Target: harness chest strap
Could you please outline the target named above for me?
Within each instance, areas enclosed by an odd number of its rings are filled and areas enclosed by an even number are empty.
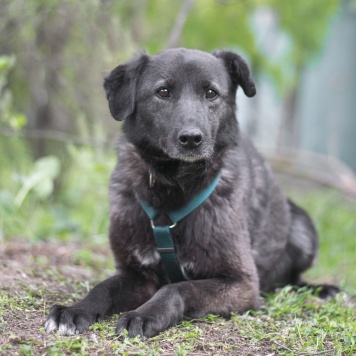
[[[155,226],[153,222],[157,217],[160,214],[145,202],[141,200],[138,201],[148,217],[149,217],[157,246],[157,250],[160,254],[161,260],[165,270],[171,283],[175,283],[186,279],[183,274],[176,257],[175,249],[171,231],[171,229],[175,227],[177,223],[201,205],[211,194],[213,192],[219,181],[221,174],[219,173],[210,185],[201,191],[190,201],[183,207],[179,209],[165,212],[172,222],[172,225],[160,226]]]

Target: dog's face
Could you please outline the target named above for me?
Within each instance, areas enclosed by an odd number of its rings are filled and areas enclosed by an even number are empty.
[[[231,52],[223,51],[211,54],[195,50],[177,49],[171,49],[154,56],[142,54],[125,64],[119,66],[113,70],[105,80],[104,85],[109,103],[110,110],[114,118],[120,120],[125,119],[124,130],[129,140],[144,152],[149,152],[151,156],[186,161],[209,160],[215,152],[233,143],[237,136],[232,134],[238,129],[235,114],[235,102],[236,90],[239,84],[247,96],[253,96],[256,92],[249,70],[245,62],[237,55]]]

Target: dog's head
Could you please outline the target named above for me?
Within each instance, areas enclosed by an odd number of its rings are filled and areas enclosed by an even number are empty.
[[[245,61],[238,55],[229,51],[215,51],[211,54],[195,50],[179,49],[171,49],[150,57],[144,53],[138,55],[132,60],[115,68],[104,80],[104,84],[111,113],[116,120],[125,120],[124,131],[129,140],[144,152],[157,156],[186,161],[209,160],[215,152],[236,143],[237,133],[237,123],[235,113],[236,108],[235,104],[236,90],[240,85],[246,95],[250,97],[255,96],[256,90],[249,69]]]

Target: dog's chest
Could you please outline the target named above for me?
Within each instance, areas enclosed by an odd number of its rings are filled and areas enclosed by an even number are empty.
[[[210,278],[214,276],[214,270],[212,262],[209,263],[208,259],[203,256],[197,249],[191,249],[189,253],[183,253],[176,248],[176,257],[177,261],[182,273],[186,279],[206,278]],[[132,255],[139,265],[140,265],[144,268],[154,268],[161,263],[161,257],[156,247],[155,249],[145,250],[136,249],[132,251]],[[214,264],[218,264],[216,260]]]
[[[176,259],[183,274],[186,279],[196,279],[211,278],[225,273],[226,269],[228,265],[227,261],[231,260],[230,256],[231,250],[223,248],[219,250],[219,238],[213,234],[213,228],[212,230],[204,217],[203,222],[200,214],[193,213],[193,214],[177,224],[171,231],[176,255]],[[138,264],[145,268],[156,268],[161,262],[162,258],[158,251],[158,247],[155,241],[153,231],[149,229],[149,235],[148,237],[151,242],[148,249],[144,243],[136,245],[136,248],[130,252]],[[168,218],[163,215],[154,221],[159,226],[171,223]]]
[[[217,219],[216,207],[221,203],[216,204],[211,195],[220,179],[218,175],[213,183],[202,190],[187,202],[181,197],[185,193],[172,189],[170,193],[170,199],[161,196],[162,191],[168,194],[168,189],[162,189],[155,183],[147,189],[147,185],[138,196],[139,214],[135,214],[136,222],[132,221],[133,225],[137,227],[141,226],[145,234],[136,234],[134,239],[131,239],[130,244],[133,248],[130,252],[136,263],[144,268],[155,269],[160,265],[166,266],[166,255],[158,253],[160,248],[172,247],[175,251],[175,259],[178,263],[182,273],[188,279],[210,278],[225,274],[230,265],[232,246],[221,246],[222,241],[228,237],[224,232],[228,225],[225,220],[230,218],[228,213]],[[169,246],[160,244],[161,238],[157,238],[157,226],[162,231],[171,226],[168,233],[167,240],[172,240],[173,244]],[[210,193],[204,194],[208,187]],[[188,213],[181,214],[182,211],[188,211]],[[189,205],[196,206],[190,209]],[[204,196],[203,200],[199,196]],[[199,204],[194,203],[199,200]]]

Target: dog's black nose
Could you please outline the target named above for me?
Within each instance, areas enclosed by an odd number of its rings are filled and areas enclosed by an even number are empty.
[[[178,134],[178,139],[180,144],[184,147],[190,149],[197,148],[202,143],[203,139],[203,133],[198,129],[187,129],[180,131]]]

